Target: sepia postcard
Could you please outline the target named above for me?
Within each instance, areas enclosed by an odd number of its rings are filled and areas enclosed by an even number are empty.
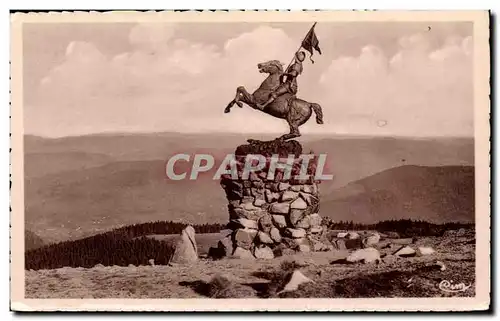
[[[53,12],[11,13],[11,309],[15,311],[470,311],[490,309],[490,80],[489,13],[485,11],[214,11],[112,12]]]

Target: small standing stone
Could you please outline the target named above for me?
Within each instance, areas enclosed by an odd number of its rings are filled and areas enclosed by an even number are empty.
[[[190,263],[194,262],[198,260],[198,255],[196,242],[195,237],[195,229],[191,226],[187,226],[182,232],[180,237],[175,246],[175,249],[173,255],[168,263]]]

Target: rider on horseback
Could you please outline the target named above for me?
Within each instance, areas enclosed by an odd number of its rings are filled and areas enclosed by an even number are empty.
[[[281,79],[286,76],[286,81],[284,82],[281,81],[279,86],[270,94],[268,101],[263,104],[255,104],[261,111],[267,106],[273,102],[276,98],[284,94],[289,93],[296,95],[298,87],[296,78],[302,73],[303,69],[302,63],[305,58],[305,54],[302,50],[295,53],[295,62],[281,75]]]

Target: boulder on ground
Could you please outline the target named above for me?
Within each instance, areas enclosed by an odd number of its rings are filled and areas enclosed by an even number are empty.
[[[314,281],[308,278],[302,274],[299,270],[295,270],[294,272],[290,273],[287,277],[288,281],[286,281],[284,288],[280,291],[276,293],[278,294],[297,290],[301,284],[313,282],[311,283],[314,283]]]
[[[393,255],[403,257],[411,257],[416,255],[416,251],[412,248],[408,246],[405,246],[401,247],[393,253]]]
[[[243,259],[255,259],[255,258],[249,250],[241,248],[242,247],[236,247],[232,255],[233,257]]]
[[[175,263],[179,264],[196,262],[198,259],[198,255],[196,242],[195,237],[195,229],[191,226],[187,226],[182,232],[180,238],[175,246],[174,254],[168,263]]]
[[[435,265],[442,271],[445,271],[446,269],[446,265],[441,261],[436,261]]]
[[[272,259],[274,258],[274,254],[272,250],[269,247],[265,246],[261,246],[263,247],[259,247],[255,248],[254,252],[254,256],[259,259]]]
[[[364,246],[367,247],[371,247],[377,244],[380,240],[380,235],[376,232],[369,236],[368,236],[362,240]]]
[[[388,255],[385,255],[382,259],[384,263],[389,263],[387,264],[393,263],[397,261],[398,257],[391,254],[386,254]]]
[[[340,232],[338,233],[337,233],[336,237],[339,238],[346,238],[349,233],[347,232]]]
[[[345,238],[349,239],[353,240],[351,239],[356,239],[360,238],[360,235],[356,232],[348,232],[346,236],[345,237]]]
[[[363,249],[360,249],[355,251],[349,255],[346,259],[347,262],[355,263],[356,262],[360,262],[367,263],[376,262],[380,261],[380,252],[374,248],[367,248]]]
[[[418,247],[416,252],[418,256],[422,256],[434,254],[436,251],[431,247]]]

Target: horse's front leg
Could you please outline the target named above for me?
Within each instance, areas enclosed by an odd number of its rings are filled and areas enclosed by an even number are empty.
[[[236,92],[235,103],[241,108],[243,107],[242,102],[241,104],[240,100],[246,103],[249,102],[249,97],[251,96],[243,86],[238,86]]]
[[[225,107],[224,112],[225,113],[229,113],[230,111],[230,110],[234,104],[235,103],[235,99],[234,99]]]
[[[241,108],[243,107],[243,105],[240,101],[242,98],[242,94],[244,97],[244,93],[247,93],[244,87],[243,86],[239,86],[238,88],[237,86],[235,97],[226,107],[224,111],[225,113],[229,113],[231,108],[232,108],[235,103]]]

